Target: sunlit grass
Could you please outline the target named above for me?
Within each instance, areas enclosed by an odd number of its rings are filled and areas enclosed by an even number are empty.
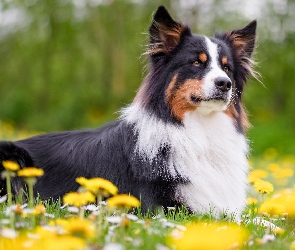
[[[295,249],[295,238],[294,234],[295,222],[295,156],[289,155],[280,155],[275,148],[270,148],[259,157],[251,158],[250,163],[252,170],[249,175],[250,186],[248,204],[243,212],[242,219],[239,223],[231,220],[230,216],[217,220],[210,214],[190,214],[185,207],[179,208],[169,208],[166,212],[161,208],[143,215],[139,209],[130,208],[138,205],[136,200],[118,197],[116,188],[110,183],[101,179],[88,180],[84,178],[76,179],[81,186],[76,194],[84,194],[91,191],[93,196],[85,195],[82,202],[80,197],[74,195],[57,201],[42,200],[40,197],[30,198],[32,192],[25,192],[23,196],[19,195],[10,200],[0,194],[0,249],[6,250],[21,249],[153,249],[161,250],[178,249]],[[108,197],[114,197],[110,201],[108,206]],[[14,131],[13,136],[18,134]]]

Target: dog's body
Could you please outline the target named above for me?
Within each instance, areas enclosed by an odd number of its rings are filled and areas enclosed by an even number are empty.
[[[213,38],[192,34],[188,27],[174,21],[164,7],[159,7],[150,26],[150,44],[147,53],[150,57],[151,69],[131,105],[121,111],[121,116],[119,120],[96,130],[75,131],[46,134],[15,142],[0,142],[0,160],[15,160],[23,167],[32,165],[44,169],[45,175],[38,180],[35,189],[43,198],[57,198],[79,187],[74,178],[81,176],[88,177],[103,177],[117,185],[121,193],[130,193],[141,199],[143,211],[160,206],[186,205],[193,212],[212,212],[218,216],[225,212],[235,213],[239,216],[244,206],[247,186],[246,179],[248,168],[247,158],[248,148],[244,134],[247,127],[247,118],[242,106],[241,97],[246,79],[253,74],[251,56],[255,46],[256,21],[252,22],[243,29],[224,33],[219,33]],[[20,179],[15,179],[12,186],[16,192],[23,184]]]

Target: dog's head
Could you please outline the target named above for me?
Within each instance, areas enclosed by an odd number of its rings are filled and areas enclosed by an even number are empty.
[[[255,46],[256,21],[253,21],[242,29],[223,33],[216,33],[214,37],[209,37],[192,34],[189,27],[173,20],[165,8],[160,6],[154,15],[152,23],[149,29],[149,34],[150,42],[147,53],[150,57],[151,61],[151,70],[139,92],[136,100],[140,99],[141,103],[145,106],[157,111],[159,116],[173,119],[179,122],[183,120],[186,112],[196,111],[207,115],[213,112],[225,112],[233,118],[239,129],[243,131],[246,125],[245,117],[241,101],[241,96],[246,79],[253,74],[251,56]],[[168,113],[165,113],[165,107],[168,107]]]

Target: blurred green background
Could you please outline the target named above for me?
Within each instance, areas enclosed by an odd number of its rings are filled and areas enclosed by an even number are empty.
[[[295,154],[295,21],[295,0],[250,0],[246,1],[230,0],[225,1],[215,0],[165,1],[123,0],[119,1],[100,0],[0,0],[0,120],[13,126],[16,130],[54,131],[96,127],[117,117],[119,108],[131,102],[145,74],[146,57],[142,56],[147,42],[147,31],[153,13],[159,5],[165,5],[176,20],[181,20],[189,24],[194,32],[212,36],[216,30],[227,30],[241,28],[255,18],[258,22],[258,45],[255,58],[258,63],[256,69],[261,75],[261,83],[253,79],[248,82],[244,97],[244,101],[250,115],[250,120],[253,126],[248,135],[253,149],[252,154],[257,156],[269,148],[275,148],[280,154]]]

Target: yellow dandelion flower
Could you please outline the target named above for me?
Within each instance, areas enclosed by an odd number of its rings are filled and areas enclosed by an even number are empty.
[[[46,212],[46,210],[44,206],[45,205],[40,204],[36,206],[33,213],[36,215],[43,214],[47,213]]]
[[[286,212],[287,212],[289,217],[294,218],[295,218],[295,194],[294,194],[291,196],[286,198]]]
[[[95,194],[100,194],[106,197],[107,196],[109,196],[109,194],[114,195],[118,193],[118,188],[111,182],[105,179],[101,178],[95,178],[87,179],[83,177],[76,178],[76,180],[80,185],[81,185],[87,189],[89,191]]]
[[[126,194],[122,194],[115,196],[108,199],[107,201],[107,205],[110,207],[128,207],[126,208],[132,207],[136,207],[140,206],[140,202],[136,197]]]
[[[27,167],[18,171],[18,176],[25,177],[25,178],[32,177],[39,177],[44,175],[44,170],[39,168],[31,167]]]
[[[246,203],[249,205],[255,204],[253,205],[257,204],[258,200],[256,198],[250,197],[249,198],[248,197]]]
[[[72,205],[78,207],[82,207],[80,206],[86,205],[91,202],[95,202],[95,198],[93,194],[89,192],[81,192],[83,193],[75,192],[69,192],[71,193],[67,193],[63,198],[63,203],[66,204]]]
[[[269,214],[267,215],[273,216],[277,215],[278,216],[282,216],[285,211],[286,213],[286,206],[282,203],[278,202],[274,199],[270,199],[272,200],[268,200],[262,203],[259,209],[259,212]]]
[[[95,236],[95,227],[93,223],[91,221],[79,218],[71,218],[67,220],[67,223],[63,223],[63,229],[70,234],[76,237],[82,238],[89,239]]]
[[[54,231],[54,228],[51,228],[49,229],[45,227],[39,226],[35,229],[35,234],[38,235],[41,239],[54,238],[56,235],[57,237],[57,232],[58,232],[56,228]]]
[[[254,183],[261,180],[261,179],[254,176],[248,176],[248,182],[253,185],[254,185]]]
[[[52,237],[42,239],[38,241],[34,241],[32,245],[29,249],[36,249],[48,250],[57,249],[68,250],[83,249],[86,247],[86,243],[84,239],[79,238],[69,235],[58,235],[57,237],[51,238]]]
[[[183,232],[183,234],[176,237],[171,237],[169,240],[171,245],[175,246],[176,249],[187,250],[195,249],[202,250],[214,249],[214,250],[237,249],[242,246],[247,239],[248,233],[245,228],[242,227],[235,224],[208,224],[198,223],[187,226],[187,230]]]
[[[275,172],[279,170],[280,168],[278,164],[276,163],[272,163],[267,166],[268,170],[272,171],[270,172]]]
[[[273,228],[273,233],[276,235],[283,235],[286,231],[283,229],[279,228],[275,228],[274,230]]]
[[[78,177],[77,179],[76,177],[76,182],[82,186],[83,186],[88,182],[86,181],[89,180],[84,177]]]
[[[282,168],[278,170],[274,173],[273,174],[274,177],[279,179],[282,178],[287,178],[293,176],[294,172],[293,169],[289,168]]]
[[[254,183],[254,186],[255,190],[263,194],[268,194],[272,192],[273,192],[274,188],[272,184],[269,182],[263,180],[259,180]]]
[[[265,178],[268,176],[268,172],[262,169],[254,169],[256,170],[252,170],[249,174],[249,177],[255,177],[260,179]]]
[[[15,171],[19,170],[20,167],[18,163],[14,162],[15,161],[5,160],[7,161],[2,161],[2,164],[3,166],[6,170]]]
[[[295,250],[295,241],[294,241],[291,246],[291,250]]]

